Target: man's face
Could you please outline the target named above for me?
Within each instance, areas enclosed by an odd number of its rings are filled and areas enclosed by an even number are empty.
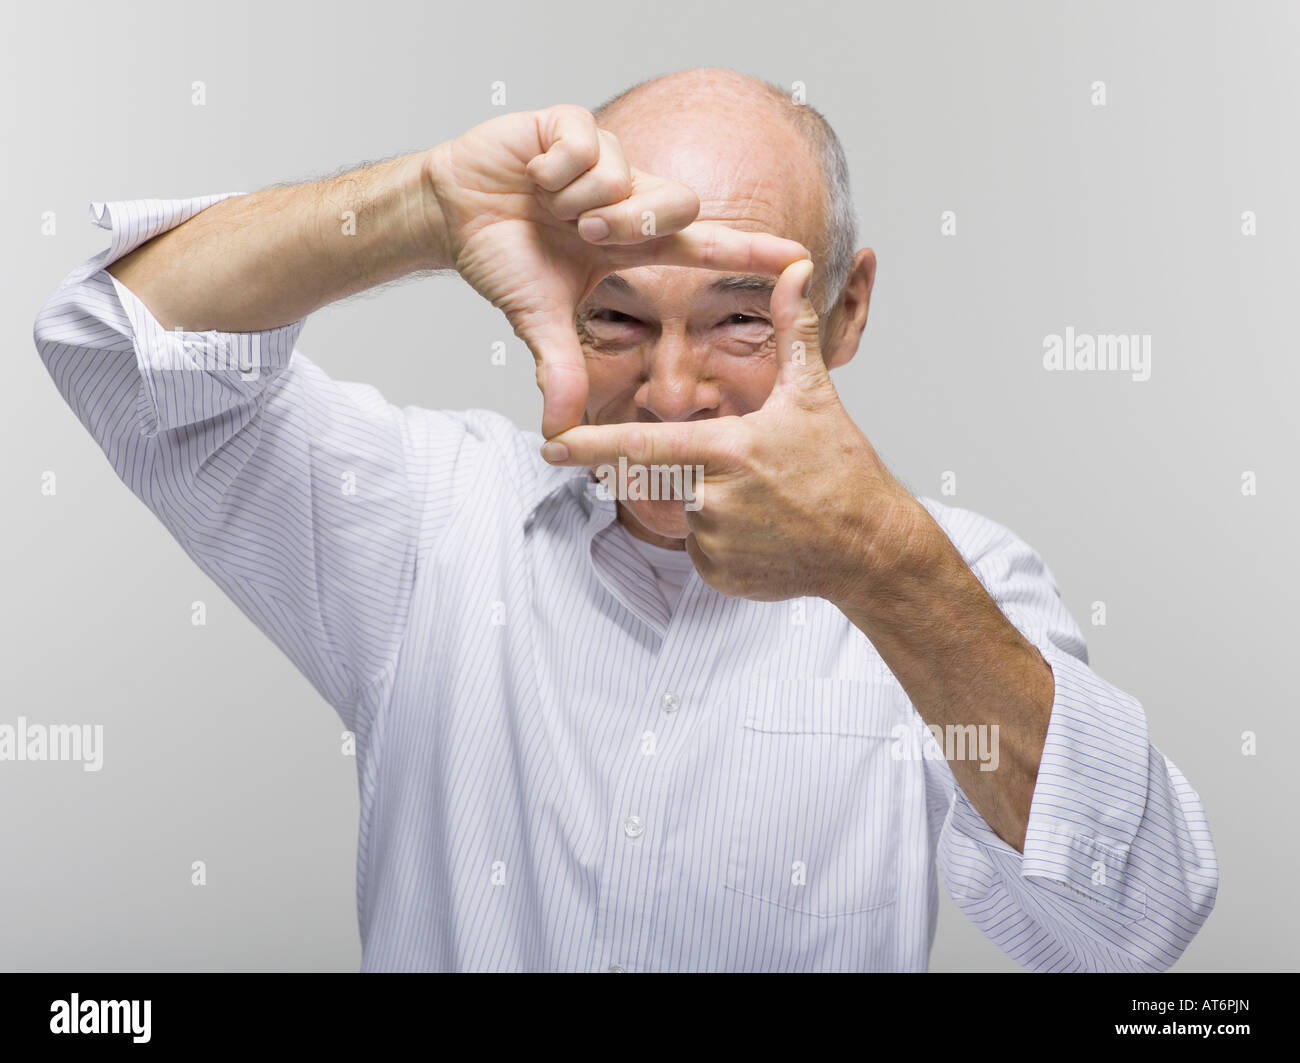
[[[768,301],[774,278],[681,267],[645,266],[610,274],[578,308],[578,328],[586,356],[589,381],[587,420],[591,424],[686,421],[749,413],[762,406],[776,381],[775,340]],[[763,231],[797,240],[818,256],[821,250],[822,214],[820,174],[798,134],[777,122],[743,118],[719,128],[717,120],[640,121],[630,118],[610,124],[633,167],[688,184],[701,199],[700,220],[720,221],[744,231]],[[681,499],[619,501],[621,519],[659,539],[682,540],[690,533]]]

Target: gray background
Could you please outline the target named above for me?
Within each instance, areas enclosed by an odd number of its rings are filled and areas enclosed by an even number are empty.
[[[1289,675],[1300,593],[1294,549],[1297,362],[1295,319],[1300,9],[1281,3],[790,4],[371,3],[9,4],[0,82],[7,253],[0,260],[9,385],[2,390],[5,590],[1,722],[104,723],[105,766],[97,775],[72,764],[0,763],[0,969],[357,969],[360,958],[354,891],[357,785],[334,712],[196,567],[118,479],[54,388],[30,341],[33,317],[63,275],[108,242],[86,219],[89,201],[246,191],[436,144],[492,116],[490,84],[505,81],[508,110],[600,101],[639,78],[696,65],[727,66],[787,84],[799,80],[841,133],[851,162],[864,244],[876,248],[881,268],[860,355],[835,377],[849,411],[911,489],[938,498],[943,471],[957,473],[956,503],[1006,523],[1043,554],[1089,640],[1094,669],[1144,702],[1154,743],[1182,769],[1207,806],[1222,871],[1217,909],[1176,970],[1295,969],[1297,950],[1295,819],[1297,698]],[[541,414],[528,354],[496,311],[454,276],[398,285],[318,312],[300,346],[337,378],[370,381],[399,405],[497,408],[532,429]],[[1151,334],[1152,378],[1043,371],[1042,338],[1072,325],[1081,332]],[[933,969],[1016,970],[944,897]],[[208,886],[189,885],[193,860],[208,862]],[[957,211],[957,236],[939,235],[941,211]],[[1257,211],[1258,236],[1240,234],[1241,211]],[[508,367],[490,365],[493,341],[508,342]],[[207,602],[207,626],[190,625],[191,601]],[[1242,496],[1242,471],[1258,474],[1258,496]],[[1090,105],[1091,84],[1106,81],[1107,106]],[[57,496],[40,494],[43,471],[57,472]],[[1092,602],[1106,602],[1108,625],[1091,626]],[[207,106],[190,104],[194,80],[207,82]],[[1245,730],[1258,734],[1257,756],[1241,755]],[[56,236],[39,232],[45,210],[57,212]]]

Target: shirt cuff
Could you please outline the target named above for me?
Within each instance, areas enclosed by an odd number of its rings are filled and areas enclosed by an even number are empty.
[[[150,239],[183,223],[205,209],[221,201],[244,193],[225,193],[184,199],[148,199],[108,202],[91,202],[90,214],[93,224],[112,233],[110,245],[99,261],[100,268],[111,264]]]
[[[1137,700],[1100,679],[1086,665],[1045,639],[1030,636],[1052,669],[1055,682],[1054,701],[1034,791],[1022,855],[1000,838],[986,823],[958,785],[945,828],[1017,861],[1020,876],[1049,879],[1124,919],[1141,919],[1145,911],[1145,893],[1138,885],[1129,883],[1125,873],[1130,849],[1142,820],[1148,791],[1149,740],[1144,712]]]
[[[215,416],[253,400],[288,365],[306,318],[262,332],[189,331],[163,328],[141,299],[108,273],[129,327],[143,383],[138,410],[141,433],[147,437]],[[150,239],[185,222],[206,208],[239,192],[184,199],[99,202],[90,204],[92,222],[111,233],[110,247],[94,262],[96,269],[103,269]]]

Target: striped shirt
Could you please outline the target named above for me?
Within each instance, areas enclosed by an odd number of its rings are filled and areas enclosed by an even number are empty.
[[[541,438],[493,412],[396,408],[370,386],[334,381],[295,347],[304,321],[260,333],[168,332],[103,266],[222,198],[93,204],[92,218],[111,233],[111,247],[70,273],[36,319],[35,342],[55,383],[123,480],[212,579],[282,649],[355,734],[360,795],[357,897],[364,970],[753,971],[925,970],[936,926],[938,878],[974,925],[1024,967],[1038,971],[1164,970],[1174,963],[1210,913],[1218,887],[1217,859],[1201,802],[1177,768],[1151,744],[1141,704],[1090,671],[1083,639],[1039,556],[1005,528],[973,513],[922,499],[1011,622],[1040,649],[1055,674],[1055,696],[1022,855],[995,835],[966,797],[910,701],[868,639],[826,600],[765,603],[724,597],[691,572],[671,608],[644,555],[618,529],[616,505],[583,469],[549,467],[538,454]]]

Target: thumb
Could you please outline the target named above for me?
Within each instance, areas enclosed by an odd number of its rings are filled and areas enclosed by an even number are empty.
[[[809,297],[814,266],[811,260],[801,259],[789,265],[781,274],[772,292],[770,303],[776,342],[777,380],[773,393],[785,386],[800,390],[820,385],[829,379],[820,349],[818,316]]]
[[[588,382],[585,358],[571,318],[564,320],[550,316],[523,320],[515,326],[516,334],[527,344],[537,363],[537,383],[543,394],[542,436],[547,439],[583,423],[588,393]]]

